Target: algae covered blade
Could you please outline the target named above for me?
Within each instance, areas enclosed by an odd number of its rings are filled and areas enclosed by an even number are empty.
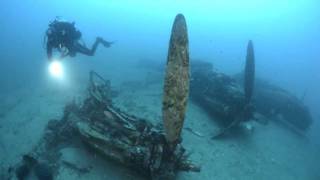
[[[166,139],[169,143],[174,144],[178,142],[180,138],[180,136],[184,121],[188,98],[189,90],[189,57],[188,40],[187,27],[185,19],[182,14],[178,14],[175,19],[173,25],[169,44],[169,48],[168,52],[166,72],[164,84],[163,104],[162,109],[163,119],[166,136]]]

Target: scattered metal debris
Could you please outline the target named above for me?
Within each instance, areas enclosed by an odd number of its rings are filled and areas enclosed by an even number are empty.
[[[185,127],[187,128],[183,128],[186,130],[199,137],[203,137],[205,136],[201,133],[197,131],[195,131],[191,128],[189,127]]]
[[[78,167],[76,164],[63,160],[60,162],[66,167],[71,169],[76,172],[80,174],[85,174],[90,172],[92,168],[91,166],[87,167]]]

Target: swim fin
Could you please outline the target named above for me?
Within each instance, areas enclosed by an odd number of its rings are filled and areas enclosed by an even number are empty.
[[[109,47],[115,42],[109,42],[100,37],[98,37],[97,40],[101,43],[102,43],[104,47]]]

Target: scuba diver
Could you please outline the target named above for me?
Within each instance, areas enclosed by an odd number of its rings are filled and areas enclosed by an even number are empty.
[[[63,21],[58,18],[57,18],[49,24],[49,27],[46,32],[47,41],[46,44],[47,56],[50,62],[52,59],[52,53],[53,49],[57,49],[61,54],[60,58],[63,58],[67,56],[74,57],[77,53],[81,53],[89,56],[93,56],[100,42],[104,47],[105,47],[109,48],[113,43],[114,42],[109,42],[100,37],[97,37],[96,40],[92,46],[91,50],[83,44],[80,43],[81,37],[81,32],[75,28],[75,22],[70,23],[72,22]]]

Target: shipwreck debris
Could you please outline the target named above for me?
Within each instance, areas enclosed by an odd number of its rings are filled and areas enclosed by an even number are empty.
[[[38,159],[42,161],[46,161],[53,169],[53,174],[57,175],[60,166],[66,166],[70,167],[70,165],[60,159],[58,154],[61,149],[67,147],[81,144],[90,147],[96,153],[100,154],[100,157],[105,157],[126,166],[151,179],[164,179],[174,177],[175,173],[179,171],[191,171],[200,172],[200,167],[195,165],[189,160],[185,150],[180,143],[177,143],[174,149],[172,149],[165,137],[165,132],[159,126],[155,126],[148,121],[128,114],[113,106],[112,101],[107,93],[110,92],[110,84],[97,75],[93,71],[90,75],[90,81],[88,91],[88,96],[80,106],[73,103],[69,104],[65,107],[64,115],[61,120],[54,120],[49,122],[47,126],[45,135],[41,140],[28,155],[28,159]],[[86,173],[88,169],[79,169],[79,166],[74,168]],[[100,78],[100,83],[95,80]],[[19,168],[18,164],[15,168]]]
[[[193,165],[185,154],[185,150],[180,143],[176,141],[180,136],[184,116],[187,97],[187,91],[172,103],[180,109],[167,109],[166,104],[167,97],[176,97],[177,93],[176,88],[183,88],[187,90],[185,86],[178,87],[165,85],[165,92],[169,92],[164,97],[164,113],[170,113],[163,119],[167,129],[166,132],[152,125],[149,121],[132,116],[125,113],[114,107],[107,94],[101,95],[102,92],[108,92],[107,86],[100,86],[95,83],[90,84],[95,87],[89,89],[91,97],[86,100],[80,111],[82,115],[81,119],[88,119],[89,121],[81,121],[77,123],[77,128],[83,141],[102,155],[127,166],[148,177],[155,179],[172,178],[177,170],[196,171],[200,171],[199,167]],[[175,59],[169,54],[169,62],[174,64],[169,64],[167,72],[170,81],[166,83],[177,82],[179,78],[184,84],[182,85],[188,85],[188,72],[183,72],[188,69],[188,63],[184,63],[188,59]],[[172,126],[169,117],[181,122],[181,127],[176,126]],[[174,73],[171,68],[177,68],[182,75],[178,73],[173,75],[170,73]],[[180,23],[182,15],[178,15],[176,19]],[[181,51],[172,52],[174,56],[176,52],[181,55]],[[171,143],[175,143],[173,147]]]

